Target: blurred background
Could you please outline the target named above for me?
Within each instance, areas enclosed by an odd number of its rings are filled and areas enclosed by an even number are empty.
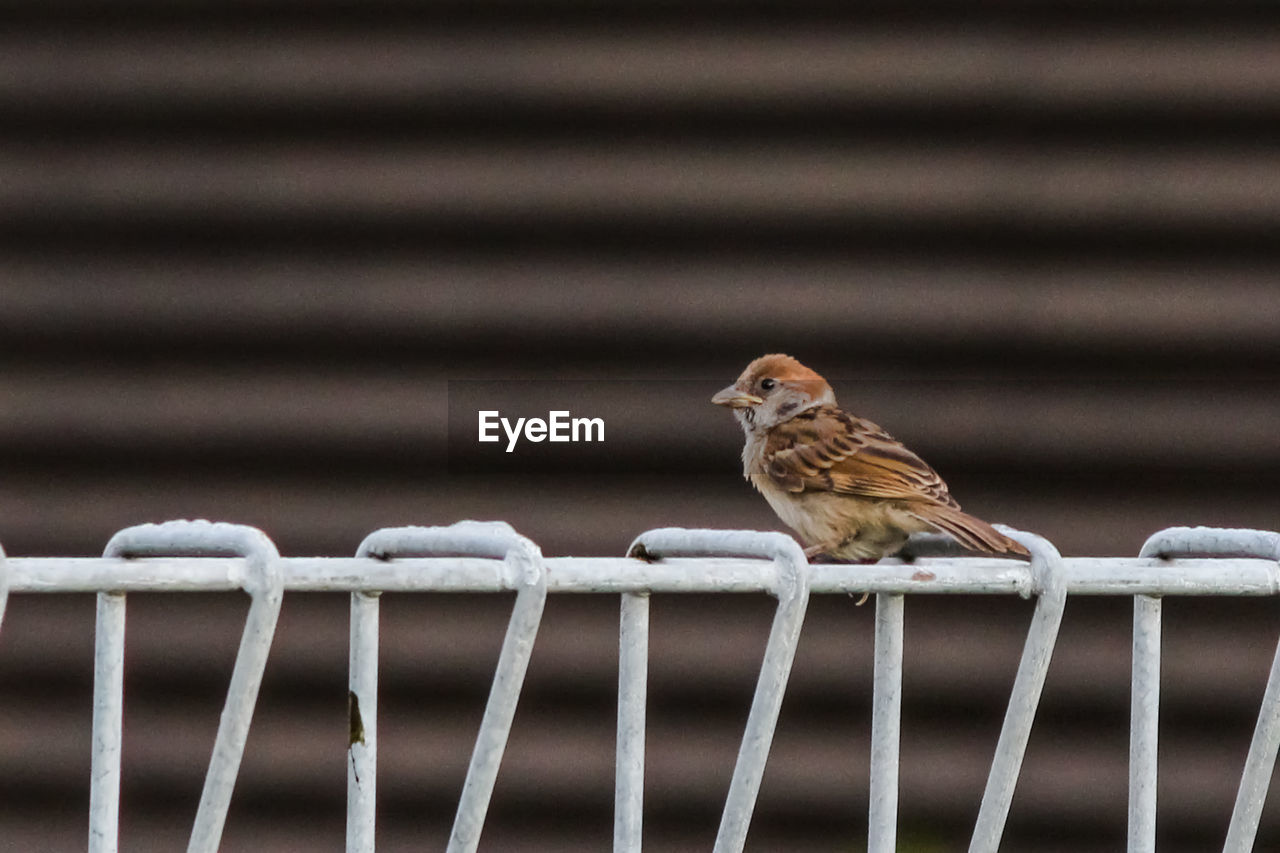
[[[664,525],[781,529],[768,507],[740,478],[738,426],[706,400],[757,354],[788,351],[831,379],[844,406],[884,426],[935,465],[969,512],[1047,535],[1066,555],[1133,555],[1150,532],[1173,523],[1277,528],[1280,463],[1280,21],[1271,4],[1188,0],[944,2],[484,0],[122,0],[109,4],[0,0],[0,542],[11,555],[96,555],[117,528],[174,517],[205,517],[261,526],[287,555],[348,555],[375,527],[503,518],[554,555],[620,554],[639,531]],[[481,849],[598,852],[611,844],[617,598],[556,596],[549,602]],[[389,596],[384,600],[379,836],[382,851],[443,848],[511,603],[505,596]],[[1019,600],[913,597],[907,605],[900,849],[926,853],[966,849],[1032,604]],[[710,848],[772,614],[770,598],[660,596],[653,606],[646,842],[656,852]],[[336,852],[345,832],[346,597],[287,596],[222,849]],[[133,595],[130,599],[121,846],[130,851],[180,850],[191,824],[246,606],[242,596]],[[1004,850],[1120,850],[1125,837],[1130,602],[1072,599],[1011,813]],[[857,851],[865,846],[873,607],[825,596],[813,600],[747,849],[754,851]],[[94,600],[90,595],[13,597],[0,647],[0,850],[85,848]],[[1166,605],[1159,842],[1170,853],[1220,845],[1277,636],[1273,601],[1179,599]],[[513,416],[560,408],[607,419],[604,446],[481,458],[470,445],[479,390]],[[1280,848],[1280,802],[1265,810],[1258,850]]]

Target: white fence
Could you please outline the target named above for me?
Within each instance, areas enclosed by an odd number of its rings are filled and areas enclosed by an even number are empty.
[[[125,596],[134,591],[247,591],[251,604],[187,850],[217,850],[284,592],[344,591],[351,592],[350,665],[351,742],[349,746],[347,848],[350,853],[374,851],[377,741],[378,607],[382,592],[516,592],[516,599],[448,844],[449,853],[476,850],[548,592],[617,592],[621,598],[614,850],[640,851],[643,801],[649,594],[689,592],[768,592],[778,604],[715,844],[717,853],[743,849],[810,594],[867,593],[876,595],[875,648],[868,846],[870,853],[892,853],[896,843],[904,597],[908,594],[1016,594],[1037,600],[969,848],[972,853],[996,853],[1003,831],[1068,594],[1123,595],[1134,599],[1128,851],[1154,851],[1162,595],[1270,596],[1280,593],[1280,533],[1174,527],[1151,536],[1136,558],[1062,558],[1051,543],[1034,534],[1004,529],[1032,552],[1031,563],[987,558],[929,558],[864,565],[809,565],[794,540],[780,533],[667,528],[646,532],[619,558],[544,558],[534,544],[501,522],[384,529],[367,536],[354,558],[286,558],[256,528],[197,520],[131,527],[113,536],[102,558],[5,558],[0,550],[0,621],[10,592],[98,592],[89,835],[90,853],[114,853],[117,845],[122,729]],[[1280,654],[1277,649],[1226,836],[1225,853],[1251,850],[1280,744]]]

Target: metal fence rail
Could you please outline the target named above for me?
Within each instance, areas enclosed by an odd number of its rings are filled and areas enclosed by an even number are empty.
[[[1248,530],[1173,528],[1152,535],[1136,558],[1064,558],[1041,536],[1003,528],[1033,555],[1030,563],[988,558],[940,557],[862,565],[808,565],[796,541],[780,533],[663,528],[638,536],[624,558],[544,558],[537,546],[501,522],[382,529],[367,537],[353,558],[282,558],[268,538],[255,528],[197,520],[131,527],[112,537],[102,558],[6,558],[0,549],[0,625],[10,592],[93,592],[98,594],[89,835],[90,853],[113,853],[117,849],[123,697],[122,682],[127,593],[138,591],[246,591],[252,599],[188,848],[189,852],[217,850],[284,592],[350,591],[351,602],[347,851],[373,852],[375,832],[379,594],[387,592],[516,592],[516,598],[448,844],[449,853],[476,850],[548,592],[619,593],[621,601],[614,850],[621,853],[641,850],[649,595],[684,592],[766,592],[779,600],[714,847],[720,853],[744,847],[810,594],[865,593],[877,595],[876,611],[868,851],[886,853],[895,850],[905,595],[913,594],[1016,594],[1037,600],[968,850],[992,853],[998,849],[1068,595],[1130,595],[1134,600],[1128,851],[1155,850],[1161,598],[1167,595],[1266,596],[1280,594],[1280,534]],[[1280,650],[1278,646],[1227,832],[1224,853],[1251,850],[1280,745]]]

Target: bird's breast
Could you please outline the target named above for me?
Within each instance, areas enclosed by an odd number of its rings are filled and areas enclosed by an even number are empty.
[[[743,464],[743,477],[755,483],[755,475],[763,475],[764,456],[767,442],[767,436],[761,432],[755,431],[746,431],[746,439],[741,456]],[[757,489],[761,487],[757,484]]]
[[[847,501],[829,493],[794,493],[781,488],[760,469],[748,474],[748,479],[763,496],[784,524],[796,531],[800,537],[810,543],[816,543],[844,537],[840,534],[848,522],[840,510]]]
[[[828,546],[830,555],[842,559],[859,559],[876,558],[896,552],[906,540],[909,533],[925,530],[929,527],[907,511],[900,502],[820,491],[790,492],[778,486],[761,470],[748,477],[783,523],[795,531],[806,544]]]

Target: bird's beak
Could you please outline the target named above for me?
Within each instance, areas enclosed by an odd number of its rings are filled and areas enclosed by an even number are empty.
[[[727,406],[733,408],[745,408],[763,403],[763,398],[744,392],[733,386],[729,386],[714,395],[711,399],[712,404]]]

